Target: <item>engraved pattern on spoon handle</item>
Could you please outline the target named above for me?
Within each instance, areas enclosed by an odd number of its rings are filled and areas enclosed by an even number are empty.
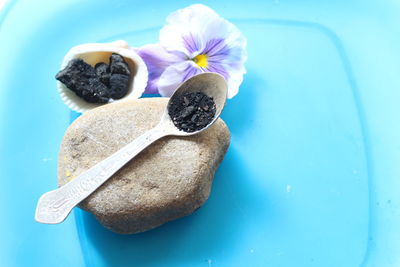
[[[48,192],[42,195],[38,202],[35,217],[36,221],[43,223],[47,223],[54,224],[62,222],[68,215],[74,206],[78,204],[92,193],[135,156],[152,143],[162,137],[168,135],[160,124],[154,128],[146,132],[121,149],[84,172],[74,179],[58,189]]]

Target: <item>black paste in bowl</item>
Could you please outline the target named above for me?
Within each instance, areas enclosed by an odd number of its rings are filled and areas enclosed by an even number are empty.
[[[71,90],[78,96],[90,103],[107,103],[112,99],[121,99],[127,94],[129,87],[129,80],[131,72],[129,66],[121,55],[113,53],[110,57],[109,64],[102,62],[97,63],[94,67],[79,58],[72,59],[65,68],[57,73],[56,78],[58,80]]]

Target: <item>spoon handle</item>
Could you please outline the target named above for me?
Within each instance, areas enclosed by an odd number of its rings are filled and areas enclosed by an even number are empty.
[[[55,190],[47,192],[40,197],[36,208],[35,221],[42,223],[55,224],[63,222],[72,209],[92,193],[135,156],[152,143],[162,137],[168,135],[160,123],[154,128],[146,132],[121,149],[84,172],[74,179],[63,186]]]

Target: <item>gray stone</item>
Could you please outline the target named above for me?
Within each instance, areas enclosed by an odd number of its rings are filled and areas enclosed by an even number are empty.
[[[138,233],[149,230],[167,222],[190,214],[201,206],[208,199],[214,174],[228,148],[230,141],[230,136],[228,128],[222,120],[218,119],[214,125],[200,134],[187,137],[164,137],[153,144],[143,151],[80,204],[81,208],[94,214],[101,224],[113,231],[124,234]],[[67,130],[62,142],[59,155],[58,172],[58,182],[61,186],[113,153],[158,123],[167,103],[168,98],[144,98],[105,105],[84,113]]]

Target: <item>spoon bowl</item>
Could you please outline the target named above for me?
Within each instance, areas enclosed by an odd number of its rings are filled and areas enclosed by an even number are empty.
[[[168,130],[170,135],[183,136],[188,136],[193,135],[205,130],[211,126],[219,117],[225,105],[227,96],[228,89],[227,84],[223,76],[219,74],[213,73],[204,73],[193,76],[181,84],[176,90],[170,98],[167,105],[164,113],[160,122],[166,130]],[[208,97],[212,97],[216,107],[216,111],[214,117],[210,123],[203,128],[193,132],[186,132],[177,128],[172,121],[168,112],[170,105],[173,100],[179,96],[187,94],[194,92],[201,92],[208,96]]]

